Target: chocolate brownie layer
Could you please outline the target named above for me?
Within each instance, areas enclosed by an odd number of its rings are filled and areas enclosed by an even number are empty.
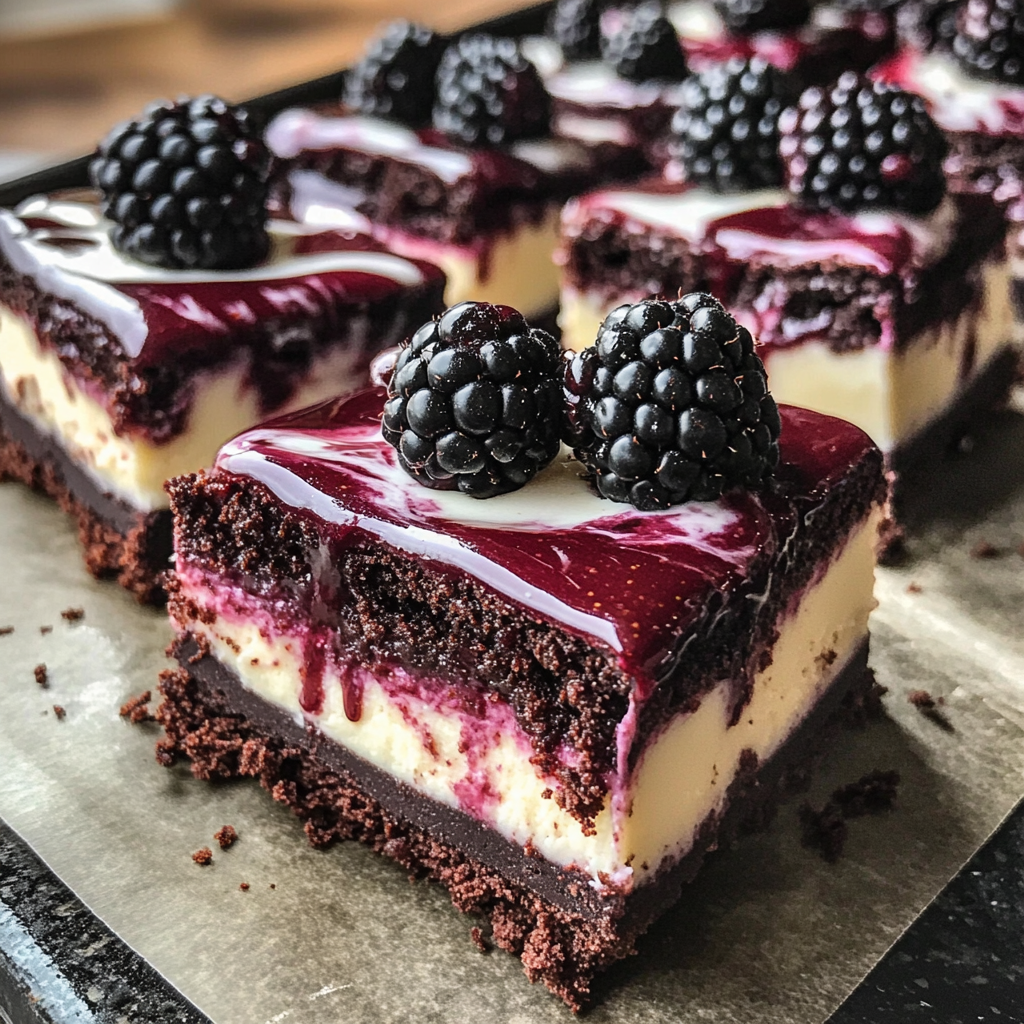
[[[12,406],[0,387],[0,479],[17,480],[55,499],[60,507],[76,519],[88,570],[97,578],[112,577],[144,603],[158,603],[164,601],[163,576],[168,568],[172,550],[172,520],[169,510],[142,512],[100,490],[92,479],[70,459],[61,445],[39,431]]]
[[[633,893],[600,899],[584,877],[557,868],[511,844],[465,814],[425,798],[311,729],[297,724],[290,714],[248,692],[230,672],[202,651],[190,638],[175,645],[182,668],[165,673],[160,686],[164,699],[157,715],[167,734],[158,749],[158,759],[167,766],[184,756],[196,777],[211,780],[255,775],[269,792],[304,821],[306,834],[314,846],[325,846],[339,839],[359,839],[414,873],[443,883],[458,910],[485,915],[497,945],[521,957],[530,980],[540,980],[576,1011],[587,1002],[594,973],[631,952],[638,937],[660,913],[676,901],[709,852],[747,828],[765,827],[785,790],[804,779],[807,766],[825,746],[842,706],[858,708],[869,698],[873,684],[866,667],[867,645],[864,641],[807,718],[773,758],[760,766],[753,755],[745,758],[741,774],[730,788],[726,811],[703,822],[694,848],[685,858]]]

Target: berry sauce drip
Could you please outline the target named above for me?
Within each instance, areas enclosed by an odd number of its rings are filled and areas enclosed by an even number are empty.
[[[665,16],[661,4],[655,0],[646,0],[633,9],[620,12],[620,22],[614,32],[601,36],[601,58],[622,78],[635,82],[661,81],[668,82],[681,82],[688,73],[686,59],[677,33],[673,25]]]
[[[886,207],[923,215],[935,209],[945,195],[946,185],[942,164],[948,149],[944,136],[928,113],[923,99],[887,82],[865,80],[852,72],[845,72],[831,89],[811,88],[803,93],[797,106],[786,109],[780,120],[780,148],[790,192],[807,205],[851,211],[871,207]]]
[[[733,489],[715,503],[690,503],[650,514],[599,499],[580,479],[578,463],[559,458],[527,488],[480,503],[456,492],[430,491],[419,486],[398,466],[397,453],[379,437],[383,389],[373,388],[246,431],[222,449],[214,471],[263,484],[272,496],[314,526],[320,551],[336,560],[346,548],[369,548],[382,543],[424,560],[435,570],[468,573],[541,620],[552,622],[618,653],[624,670],[634,675],[642,689],[653,687],[674,655],[679,637],[699,622],[710,604],[739,593],[755,594],[770,563],[832,491],[876,453],[865,433],[841,420],[790,407],[782,408],[781,458],[773,485],[757,491]],[[865,509],[877,485],[873,476],[864,493]],[[301,596],[281,594],[281,612]],[[295,608],[300,620],[309,613]]]
[[[429,124],[433,104],[435,75],[445,48],[444,39],[428,28],[401,19],[391,23],[369,44],[362,58],[345,76],[344,102],[352,110],[365,115],[392,119],[413,127]]]
[[[734,32],[745,33],[792,28],[804,24],[809,18],[811,6],[809,0],[714,0],[714,6],[729,29]]]
[[[618,307],[605,319],[594,345],[576,354],[567,365],[565,379],[567,410],[566,440],[588,470],[600,495],[645,511],[663,509],[688,501],[712,501],[731,488],[761,485],[778,463],[779,412],[767,389],[767,377],[750,336],[711,295],[694,293],[674,302],[650,300]]]
[[[959,7],[956,14],[956,30],[952,40],[952,51],[965,71],[974,77],[1017,85],[1024,85],[1024,11],[1019,0],[966,0]]]
[[[550,131],[550,100],[537,69],[523,55],[515,40],[473,32],[460,38],[445,50],[436,75],[436,97],[433,109],[433,124],[436,129],[463,144],[496,146],[523,139],[544,137]]]
[[[600,29],[600,5],[598,0],[558,0],[551,12],[547,26],[547,35],[560,45],[565,61],[575,61],[597,59],[600,55],[601,34]]]
[[[778,154],[778,118],[794,93],[787,75],[759,58],[744,60],[736,58],[693,75],[683,84],[681,104],[672,121],[671,153],[680,161],[686,180],[722,192],[743,191],[782,185],[782,166]]]
[[[176,103],[160,102],[149,105],[140,118],[118,126],[105,138],[90,165],[90,180],[101,193],[103,214],[112,221],[111,238],[117,250],[143,263],[171,269],[226,270],[254,266],[265,257],[269,244],[266,208],[269,152],[244,109],[231,107],[218,97],[206,96]]]
[[[530,328],[520,313],[506,306],[466,301],[447,310],[437,321],[422,325],[399,355],[390,382],[381,428],[384,439],[396,449],[400,466],[427,488],[454,489],[485,499],[520,488],[553,460],[559,451],[561,393],[558,378],[560,352],[557,342],[544,331]]]

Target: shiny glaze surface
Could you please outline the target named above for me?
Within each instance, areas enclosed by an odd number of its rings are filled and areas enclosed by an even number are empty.
[[[485,501],[423,488],[400,470],[378,431],[384,392],[370,389],[249,430],[221,449],[215,471],[262,483],[282,502],[314,521],[319,532],[337,546],[383,544],[430,563],[432,568],[465,573],[525,608],[532,617],[555,623],[615,653],[622,667],[636,678],[642,694],[659,676],[658,668],[716,591],[729,598],[743,593],[784,548],[802,521],[874,447],[864,433],[845,422],[794,408],[783,408],[782,462],[776,483],[762,493],[736,491],[713,503],[690,503],[665,512],[643,513],[598,498],[579,475],[579,464],[563,457],[521,491]]]

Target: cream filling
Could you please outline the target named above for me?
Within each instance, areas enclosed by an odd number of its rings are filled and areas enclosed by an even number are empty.
[[[511,234],[496,234],[484,240],[484,247],[448,244],[371,223],[351,208],[351,190],[328,181],[315,171],[295,171],[290,177],[293,188],[291,213],[300,221],[315,227],[354,229],[372,234],[394,251],[409,259],[424,259],[441,268],[447,277],[445,300],[449,306],[469,300],[511,305],[529,317],[553,309],[557,303],[559,271],[552,258],[559,243],[559,207],[553,205],[538,223],[523,223]]]
[[[1012,339],[1013,321],[1006,263],[990,264],[985,267],[981,311],[965,310],[955,321],[938,324],[894,351],[879,345],[837,354],[822,342],[809,340],[786,347],[760,350],[768,369],[770,389],[778,401],[846,419],[865,430],[882,449],[887,451],[918,433],[950,405],[966,385]],[[614,306],[646,297],[628,295],[611,302],[566,286],[562,293],[560,319],[563,345],[575,351],[593,343],[602,320]],[[963,358],[973,336],[975,349],[970,377],[962,377]]]
[[[164,482],[172,477],[211,465],[220,446],[234,435],[266,418],[259,408],[257,393],[247,385],[247,363],[236,363],[210,373],[197,374],[192,384],[193,403],[184,432],[162,444],[116,433],[107,410],[66,372],[57,355],[39,344],[31,324],[0,305],[0,383],[8,400],[41,432],[57,440],[69,456],[101,488],[143,512],[168,507]],[[363,382],[356,374],[357,353],[339,350],[316,361],[295,399],[275,414],[332,397]]]
[[[444,698],[431,701],[364,672],[355,677],[363,688],[361,716],[354,722],[345,713],[341,676],[329,667],[324,676],[324,703],[320,714],[305,717],[300,707],[301,639],[273,634],[258,624],[205,614],[187,623],[188,628],[206,637],[216,658],[237,675],[248,689],[300,719],[307,717],[329,738],[428,797],[468,811],[518,845],[528,842],[551,863],[579,868],[596,881],[641,884],[666,860],[681,857],[692,847],[697,831],[708,815],[723,808],[728,787],[737,774],[742,752],[749,748],[762,760],[771,756],[801,722],[865,636],[871,608],[877,518],[872,515],[851,534],[839,554],[781,624],[771,665],[756,675],[751,699],[737,725],[728,726],[730,682],[723,681],[707,694],[695,712],[677,717],[651,742],[628,778],[615,778],[592,835],[584,835],[579,824],[558,807],[548,790],[557,791],[558,783],[539,774],[529,761],[530,747],[505,705],[486,702],[476,717],[443,706]],[[211,610],[218,604],[217,595],[182,575],[184,595]],[[632,712],[620,727],[620,764],[626,764]],[[437,695],[446,693],[445,681],[435,680],[432,688]]]

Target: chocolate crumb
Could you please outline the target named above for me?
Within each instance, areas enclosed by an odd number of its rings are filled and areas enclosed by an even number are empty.
[[[225,825],[215,833],[213,837],[218,843],[221,849],[225,850],[231,847],[239,838],[235,829],[230,825]]]
[[[270,882],[269,887],[271,890],[275,890],[276,888],[276,884]]]
[[[911,581],[908,585],[906,589],[908,593],[917,594],[921,593],[923,589],[921,585],[915,581]]]
[[[474,926],[470,931],[470,936],[473,943],[480,952],[485,954],[490,952],[492,948],[484,936],[482,929],[478,926]]]
[[[43,662],[34,667],[34,676],[37,684],[44,688],[48,687],[48,678],[47,667]]]
[[[196,864],[204,866],[211,864],[213,861],[212,849],[205,847],[198,850],[192,854],[192,859]]]
[[[985,540],[979,540],[971,549],[970,554],[972,558],[981,559],[989,559],[997,557],[1000,553],[999,549],[989,542]]]
[[[66,711],[64,707],[59,705],[53,705],[53,709],[54,713],[58,720],[63,720],[66,715]]]
[[[945,705],[944,698],[940,697],[937,702],[926,690],[919,689],[908,692],[907,697],[908,701],[920,711],[922,715],[930,720],[946,732],[956,732],[953,725],[937,705]]]
[[[875,770],[863,776],[856,782],[841,787],[833,793],[832,800],[842,811],[844,818],[858,817],[865,814],[891,810],[896,800],[897,790],[901,780],[898,771],[889,771]]]
[[[52,633],[53,627],[48,625],[46,626],[42,626],[38,629],[41,635],[47,635]]]
[[[16,627],[10,626],[6,626],[4,627],[0,627],[0,636],[6,636],[14,633]]]
[[[84,616],[85,613],[83,608],[69,607],[60,613],[63,619],[69,622],[75,622],[81,620]]]
[[[119,716],[128,718],[131,723],[135,724],[154,720],[154,716],[148,709],[147,705],[151,699],[151,691],[147,690],[135,697],[131,698],[120,707]]]
[[[244,892],[250,891],[250,884],[247,882],[241,882],[239,885],[239,889]]]
[[[829,863],[835,863],[842,854],[848,833],[848,828],[843,817],[842,810],[838,805],[830,801],[820,811],[816,811],[809,803],[805,802],[799,809],[799,817],[802,828],[801,844],[808,848],[817,849],[821,856]]]

